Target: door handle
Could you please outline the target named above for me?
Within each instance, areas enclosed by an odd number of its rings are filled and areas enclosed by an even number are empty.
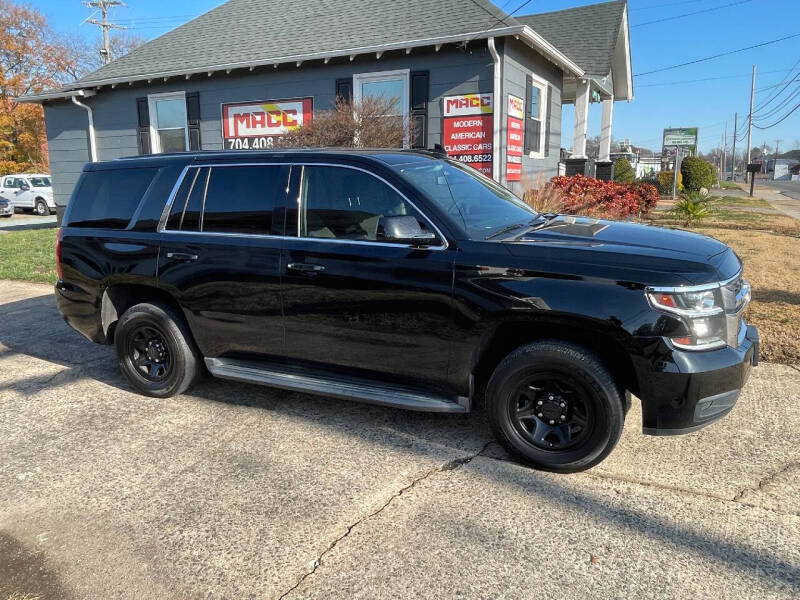
[[[165,255],[168,259],[172,259],[180,261],[195,261],[199,259],[198,255],[194,254],[178,252],[169,252]]]
[[[291,270],[310,273],[317,273],[325,270],[325,267],[321,265],[304,263],[288,263],[287,268]]]

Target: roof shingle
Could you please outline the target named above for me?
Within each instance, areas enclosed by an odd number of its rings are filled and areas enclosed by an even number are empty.
[[[147,43],[121,58],[78,80],[74,85],[89,85],[98,82],[181,71],[190,72],[233,64],[264,64],[284,58],[328,52],[332,53],[390,44],[468,34],[520,24],[487,0],[329,0],[230,0],[218,7]]]
[[[559,50],[582,68],[590,76],[604,77],[610,73],[616,44],[626,4],[625,0],[616,0],[611,2],[600,3],[552,12],[515,17],[517,21],[528,26],[550,42]]]

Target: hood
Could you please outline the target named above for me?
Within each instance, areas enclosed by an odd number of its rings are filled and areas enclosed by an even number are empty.
[[[723,278],[719,266],[725,264],[725,271],[729,271],[734,263],[738,265],[739,261],[728,246],[716,239],[686,231],[625,222],[610,221],[560,215],[540,229],[530,231],[512,241],[506,241],[509,251],[516,256],[531,256],[543,252],[551,259],[559,257],[568,262],[585,267],[600,266],[617,269],[622,277],[650,285],[681,285],[695,285],[715,282]]]

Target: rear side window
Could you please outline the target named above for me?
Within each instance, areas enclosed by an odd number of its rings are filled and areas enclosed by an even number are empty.
[[[276,206],[281,203],[286,193],[289,170],[288,166],[257,165],[253,166],[231,166],[204,168],[195,168],[188,170],[175,198],[165,229],[175,231],[199,231],[211,233],[272,234],[273,214]]]
[[[84,173],[81,185],[69,206],[68,225],[72,227],[98,227],[116,229],[123,229],[127,227],[136,209],[158,170],[157,168],[98,170]]]

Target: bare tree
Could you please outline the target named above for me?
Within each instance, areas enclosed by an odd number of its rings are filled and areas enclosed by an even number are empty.
[[[70,62],[70,76],[74,79],[78,79],[104,66],[103,43],[101,39],[89,41],[82,37],[74,36],[65,36],[62,43],[68,49],[72,56]],[[129,32],[124,31],[111,34],[110,49],[111,61],[116,60],[126,55],[146,42],[145,38]]]
[[[279,145],[286,147],[370,147],[401,148],[407,140],[413,139],[413,132],[406,118],[397,113],[398,100],[380,96],[367,98],[357,104],[338,98],[332,111],[315,112],[312,123],[298,129],[282,138]]]

